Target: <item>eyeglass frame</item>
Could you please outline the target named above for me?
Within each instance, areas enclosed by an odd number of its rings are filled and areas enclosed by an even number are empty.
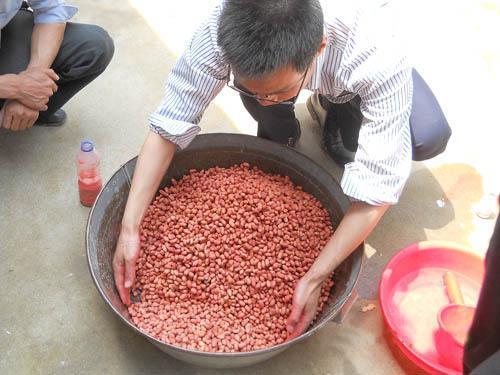
[[[252,94],[245,91],[241,89],[230,83],[231,69],[230,65],[228,65],[228,72],[226,80],[226,86],[247,97],[255,100],[266,101],[277,104],[291,105],[295,104],[302,89],[310,66],[308,66],[303,76],[297,93],[293,100],[289,100],[279,101],[270,99],[262,98],[256,94]]]

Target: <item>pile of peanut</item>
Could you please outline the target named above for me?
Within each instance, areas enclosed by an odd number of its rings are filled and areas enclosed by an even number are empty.
[[[141,226],[141,251],[137,263],[136,280],[132,292],[140,301],[128,306],[135,325],[160,340],[184,348],[210,352],[241,352],[265,348],[286,341],[286,320],[291,310],[294,288],[299,279],[305,274],[332,234],[332,226],[328,213],[315,198],[292,183],[288,177],[267,174],[244,163],[230,168],[216,167],[200,171],[192,170],[179,181],[172,180],[171,186],[161,190],[148,209]],[[318,309],[320,311],[328,297],[333,281],[329,279],[322,288]]]

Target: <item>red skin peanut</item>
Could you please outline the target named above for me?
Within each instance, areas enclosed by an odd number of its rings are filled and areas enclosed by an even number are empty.
[[[329,214],[314,197],[293,184],[288,177],[267,174],[256,167],[244,163],[228,168],[216,167],[200,171],[192,170],[179,181],[173,180],[170,186],[161,190],[147,210],[141,226],[141,249],[137,264],[136,279],[132,293],[141,300],[128,307],[134,324],[159,340],[184,348],[210,352],[242,352],[265,348],[284,342],[287,338],[285,323],[289,314],[295,285],[307,271],[333,233]],[[318,314],[327,300],[334,280],[328,279],[322,287],[318,308]]]

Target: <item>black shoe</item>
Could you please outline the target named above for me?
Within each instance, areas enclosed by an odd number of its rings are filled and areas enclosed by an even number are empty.
[[[343,167],[348,163],[354,161],[355,152],[351,152],[345,148],[339,129],[335,125],[334,123],[330,123],[326,124],[327,120],[329,117],[327,110],[327,99],[316,93],[308,98],[306,105],[311,116],[317,123],[322,130],[322,147],[336,163]],[[331,117],[328,121],[332,121]]]
[[[297,126],[295,134],[293,137],[288,138],[287,144],[286,145],[290,147],[295,147],[297,143],[300,138],[301,134],[301,128],[300,123],[297,119],[296,121],[296,126]]]
[[[324,149],[335,162],[343,168],[346,164],[354,161],[355,152],[352,152],[346,149],[343,143],[340,132],[337,128],[332,132],[325,128],[323,134],[322,145]]]
[[[62,126],[65,122],[67,118],[67,115],[65,111],[61,109],[59,109],[54,113],[46,118],[42,116],[39,116],[38,120],[36,121],[35,126],[55,127]]]

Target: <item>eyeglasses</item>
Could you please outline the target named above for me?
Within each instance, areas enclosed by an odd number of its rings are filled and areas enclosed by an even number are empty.
[[[271,99],[267,99],[266,97],[261,97],[255,94],[252,94],[236,86],[238,84],[233,78],[234,84],[230,83],[231,77],[231,69],[229,65],[228,72],[226,84],[228,87],[247,97],[257,100],[271,102],[276,104],[293,105],[296,103],[299,94],[304,84],[308,72],[309,66],[306,70],[301,80],[300,86],[298,91],[296,95],[290,100],[279,101]]]

